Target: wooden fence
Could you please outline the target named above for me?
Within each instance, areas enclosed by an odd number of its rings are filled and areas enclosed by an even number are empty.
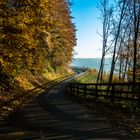
[[[108,100],[112,102],[112,103],[123,102],[134,102],[139,104],[140,106],[140,83],[110,83],[112,84],[106,83],[91,84],[79,83],[70,83],[68,87],[68,91],[73,95],[83,97],[85,99],[89,98],[93,98],[97,99],[102,98],[105,100]]]

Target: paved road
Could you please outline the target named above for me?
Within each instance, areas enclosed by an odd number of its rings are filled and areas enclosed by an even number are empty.
[[[127,140],[131,139],[129,135],[125,131],[120,128],[116,128],[115,126],[111,125],[106,117],[97,115],[92,113],[89,109],[78,103],[73,99],[69,97],[66,93],[64,93],[63,89],[66,85],[63,83],[58,85],[48,92],[50,93],[44,92],[43,94],[36,98],[26,106],[19,111],[14,114],[12,118],[7,121],[0,121],[0,140],[122,140]]]

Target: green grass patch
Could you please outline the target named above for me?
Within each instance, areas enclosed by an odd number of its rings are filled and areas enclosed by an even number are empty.
[[[97,76],[98,72],[94,69],[95,70],[91,70],[91,69],[87,71],[87,75],[86,73],[83,77],[76,78],[75,81],[75,82],[84,83],[96,83]]]

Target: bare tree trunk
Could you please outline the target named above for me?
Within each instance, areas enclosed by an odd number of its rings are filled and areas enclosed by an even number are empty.
[[[101,78],[102,80],[101,76],[102,77],[101,75],[103,74],[101,74],[103,70],[103,66],[104,56],[102,55],[100,67],[97,77],[97,84],[99,81],[102,82]]]
[[[125,66],[122,77],[123,83],[125,80],[125,78],[128,65],[128,56],[125,63]]]
[[[118,40],[121,28],[121,24],[123,19],[125,6],[126,2],[126,0],[124,0],[121,12],[119,23],[116,36],[115,38],[115,42],[113,54],[111,68],[109,79],[109,83],[111,83],[113,79],[113,77],[115,65],[116,59],[115,61],[116,56],[115,58],[116,54],[116,52]],[[110,89],[110,86],[109,87]]]
[[[107,45],[108,38],[110,35],[110,22],[112,21],[110,21],[112,13],[112,9],[108,7],[108,0],[100,0],[100,6],[101,10],[100,8],[102,19],[103,17],[103,33],[102,37],[103,39],[102,54],[101,62],[100,67],[97,78],[97,84],[100,80],[101,83],[103,80],[104,64],[105,60],[105,56],[107,52],[107,48],[108,50]]]
[[[128,36],[128,42],[127,40],[128,44],[126,47],[127,47],[127,51],[125,52],[127,52],[126,57],[125,67],[123,72],[122,79],[124,81],[125,81],[126,73],[127,70],[128,72],[128,65],[129,59],[130,55],[129,57],[130,50],[129,46],[130,48],[130,44],[129,44],[131,40],[130,37],[131,39],[131,32],[132,32],[130,28],[129,31],[129,36],[128,34],[129,38]],[[127,82],[128,80],[128,75],[127,77]]]
[[[139,26],[140,22],[140,2],[137,2],[135,1],[137,0],[134,0],[134,6],[133,4],[134,12],[134,52],[133,67],[133,82],[136,82],[136,71],[137,57],[137,46],[138,34],[139,28],[140,24]],[[136,9],[137,10],[136,8],[137,4],[138,3],[139,7],[138,8],[138,13],[137,13]]]
[[[120,82],[122,78],[121,73],[122,75],[122,58],[120,58],[119,67],[119,80]]]

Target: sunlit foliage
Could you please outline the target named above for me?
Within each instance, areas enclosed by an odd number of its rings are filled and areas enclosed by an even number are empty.
[[[1,68],[0,66],[1,73],[0,71],[0,76],[2,80],[1,85],[3,87],[7,84],[13,82],[13,84],[18,76],[28,70],[32,75],[42,75],[45,71],[54,70],[54,71],[61,67],[67,67],[70,62],[72,58],[72,54],[73,48],[76,44],[75,40],[75,25],[71,22],[70,7],[69,3],[65,0],[4,0],[0,2],[0,62]]]

